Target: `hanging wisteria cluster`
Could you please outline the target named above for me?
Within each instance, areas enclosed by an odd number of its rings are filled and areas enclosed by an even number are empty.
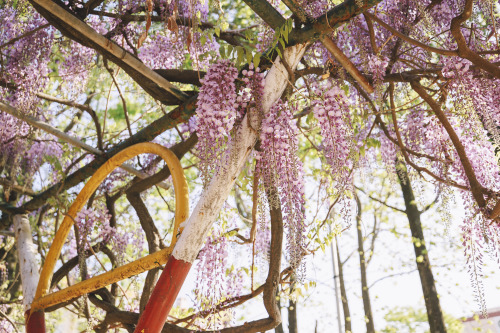
[[[199,139],[198,147],[200,159],[200,170],[203,176],[204,181],[208,182],[211,174],[215,171],[228,137],[236,119],[236,92],[235,81],[238,75],[236,68],[228,61],[219,61],[211,67],[202,81],[203,85],[200,91],[199,98],[197,104],[197,123],[196,128]]]
[[[241,73],[243,77],[242,79],[242,83],[239,88],[237,100],[238,108],[238,113],[236,119],[237,122],[241,122],[249,109],[253,109],[256,114],[262,113],[262,98],[264,91],[264,75],[260,71],[259,67],[255,68],[252,62],[247,69],[243,69]]]
[[[261,149],[256,156],[257,161],[256,170],[265,187],[270,191],[275,187],[276,191],[268,194],[268,204],[272,207],[280,203],[284,214],[283,218],[287,231],[287,246],[290,263],[293,268],[299,268],[304,250],[305,213],[304,173],[302,162],[298,159],[298,130],[293,119],[293,105],[278,101],[271,108],[263,119],[260,139]]]
[[[320,125],[321,133],[323,138],[321,143],[326,161],[330,168],[329,172],[333,179],[337,183],[336,187],[342,189],[347,185],[354,166],[352,155],[352,151],[354,144],[353,131],[350,116],[350,112],[348,104],[348,100],[343,90],[334,83],[330,86],[322,89],[316,85],[315,90],[318,95],[317,99],[313,100],[313,112]]]
[[[37,100],[36,93],[43,89],[48,82],[48,75],[50,71],[48,64],[50,58],[54,35],[54,30],[47,26],[47,21],[31,7],[22,9],[24,3],[20,3],[17,9],[6,6],[0,9],[0,20],[2,24],[0,31],[0,44],[1,48],[0,69],[0,97],[27,112],[35,114]],[[24,15],[31,15],[29,20],[22,20]],[[25,34],[26,38],[17,38]]]

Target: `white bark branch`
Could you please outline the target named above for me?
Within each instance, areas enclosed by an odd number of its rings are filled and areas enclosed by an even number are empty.
[[[14,229],[17,242],[17,247],[20,266],[23,296],[23,303],[25,312],[30,309],[34,298],[39,279],[38,265],[36,257],[37,255],[37,250],[36,246],[33,242],[29,221],[27,215],[14,215]]]
[[[195,260],[210,228],[217,217],[233,186],[256,142],[260,125],[259,116],[250,111],[242,121],[242,125],[230,143],[222,162],[223,166],[218,171],[202,194],[192,214],[186,222],[186,226],[175,247],[172,254],[177,259],[191,263]],[[282,94],[289,82],[288,72],[278,57],[266,78],[263,99],[263,112],[268,112],[270,108]],[[306,48],[305,43],[285,49],[284,56],[293,71],[302,57]]]

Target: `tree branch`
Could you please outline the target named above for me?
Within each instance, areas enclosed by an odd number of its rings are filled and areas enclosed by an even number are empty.
[[[264,0],[244,0],[245,3],[265,22],[273,29],[275,30],[280,27],[284,25],[286,21],[283,17],[268,1]]]
[[[450,29],[453,36],[457,44],[458,48],[458,54],[459,56],[467,59],[480,68],[488,72],[494,76],[498,79],[500,79],[500,67],[488,61],[471,50],[468,46],[467,42],[464,37],[461,31],[461,24],[470,18],[472,14],[473,6],[473,0],[466,0],[464,9],[462,13],[458,16],[452,19]]]
[[[418,41],[398,31],[371,13],[365,12],[364,15],[374,21],[378,23],[396,36],[407,42],[411,44],[419,47],[430,52],[447,56],[458,56],[458,52],[453,50],[447,50],[434,47],[428,45]]]
[[[314,22],[307,24],[301,30],[297,29],[292,32],[289,37],[289,45],[293,45],[305,42],[306,41],[313,41],[320,38],[321,34],[328,33],[334,29],[347,22],[354,17],[377,5],[382,0],[347,0],[336,6],[323,15],[314,20]]]
[[[133,145],[137,143],[150,141],[165,131],[172,128],[178,124],[186,121],[194,114],[196,105],[196,95],[185,103],[164,116],[153,122],[138,132],[133,136],[121,142],[103,154],[97,157],[91,162],[67,177],[61,182],[55,184],[46,190],[38,194],[30,201],[24,204],[20,207],[15,207],[8,203],[0,203],[0,210],[9,213],[21,213],[33,211],[45,204],[47,198],[55,195],[60,192],[70,188],[78,184],[90,176],[111,157],[125,148]]]
[[[423,100],[429,105],[447,132],[452,142],[459,157],[470,185],[470,189],[475,200],[480,208],[483,208],[487,205],[483,195],[488,192],[479,182],[476,177],[475,173],[465,151],[465,149],[458,136],[449,122],[441,107],[432,97],[428,95],[424,88],[417,81],[412,81],[411,85],[414,91],[418,93]]]
[[[189,70],[167,69],[155,69],[154,71],[166,79],[170,81],[181,83],[190,84],[197,86],[201,86],[200,80],[205,76],[206,72],[202,71]]]

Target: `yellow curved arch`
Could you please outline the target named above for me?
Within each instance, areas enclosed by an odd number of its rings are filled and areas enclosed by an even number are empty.
[[[168,149],[158,144],[150,143],[140,143],[123,150],[115,155],[99,168],[82,189],[68,211],[61,225],[57,231],[44,263],[41,273],[34,300],[30,311],[37,311],[82,295],[98,289],[110,284],[159,266],[166,263],[181,231],[180,225],[187,219],[189,211],[188,186],[180,163],[176,156]],[[46,295],[50,285],[55,265],[77,214],[104,179],[116,168],[129,159],[144,153],[150,153],[158,155],[165,161],[171,173],[173,180],[176,204],[173,236],[170,246],[140,259],[74,285],[52,294]]]

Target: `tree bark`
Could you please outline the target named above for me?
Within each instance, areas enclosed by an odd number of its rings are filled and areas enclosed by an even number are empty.
[[[365,318],[367,333],[375,333],[372,310],[371,309],[371,305],[367,280],[367,273],[366,271],[367,267],[364,250],[364,241],[361,229],[361,203],[358,197],[355,195],[357,206],[357,211],[356,222],[358,245],[358,250],[360,263],[360,267],[362,288],[362,293],[363,305],[365,314]]]
[[[351,318],[349,306],[346,293],[345,282],[343,274],[343,264],[341,260],[339,250],[337,238],[336,238],[335,242],[337,258],[338,266],[339,283],[340,287],[342,305],[343,309],[344,319],[344,329],[345,333],[352,333],[351,322]]]
[[[277,301],[277,305],[280,310],[280,314],[281,313],[281,309],[282,307],[281,302],[281,298],[279,296],[279,288],[277,288],[276,297]],[[283,323],[281,322],[275,329],[275,333],[284,333],[283,327]]]
[[[288,312],[288,323],[289,333],[298,333],[297,320],[297,307],[296,309],[297,304],[294,300],[290,299],[289,301]],[[295,288],[296,282],[295,274],[292,274],[291,279],[290,277],[291,286],[291,290],[292,292]]]
[[[14,215],[14,229],[17,240],[17,247],[18,251],[23,293],[23,300],[24,310],[27,311],[31,308],[31,304],[34,298],[39,278],[39,266],[36,258],[37,254],[37,247],[33,242],[29,220],[27,215]]]
[[[432,272],[430,262],[425,244],[421,221],[421,214],[416,205],[415,198],[408,175],[406,165],[401,161],[396,162],[396,168],[403,195],[406,208],[406,213],[410,226],[415,254],[417,267],[421,282],[431,333],[446,333],[446,328]]]

